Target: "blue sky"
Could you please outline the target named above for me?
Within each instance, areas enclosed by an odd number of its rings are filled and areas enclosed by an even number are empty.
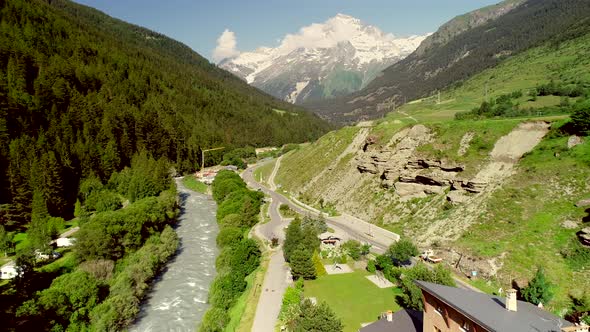
[[[501,0],[297,0],[171,0],[167,1],[155,0],[75,0],[78,2],[98,9],[114,17],[157,31],[184,43],[202,55],[210,59],[217,40],[225,29],[234,31],[237,42],[237,48],[241,51],[252,50],[260,46],[276,46],[279,40],[288,33],[297,33],[299,29],[312,23],[321,23],[339,13],[347,14],[360,19],[365,23],[376,26],[385,32],[392,33],[397,36],[406,36],[435,31],[439,26],[453,17],[481,7],[499,2]]]

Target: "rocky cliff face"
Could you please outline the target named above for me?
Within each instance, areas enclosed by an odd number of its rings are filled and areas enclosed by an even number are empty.
[[[479,194],[498,185],[506,178],[512,174],[513,167],[523,154],[533,149],[536,145],[548,131],[549,124],[542,122],[522,123],[509,134],[499,140],[490,154],[490,161],[472,178],[466,178],[461,175],[465,170],[466,166],[449,160],[434,159],[421,157],[416,151],[417,147],[431,141],[434,137],[433,133],[423,125],[417,125],[399,132],[395,135],[387,146],[381,147],[373,147],[372,140],[368,138],[363,148],[355,157],[356,167],[360,173],[368,173],[379,177],[381,181],[381,186],[387,189],[393,188],[402,201],[414,198],[424,198],[430,195],[446,195],[446,200],[454,204],[462,204],[475,194]],[[473,133],[466,133],[461,140],[462,144],[457,152],[458,155],[467,149],[466,145]]]

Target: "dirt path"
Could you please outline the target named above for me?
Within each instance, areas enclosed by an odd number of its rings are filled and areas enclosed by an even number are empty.
[[[412,116],[405,112],[400,110],[401,111],[397,111],[401,114],[404,115],[408,118],[412,120],[417,123],[418,123],[418,120]]]
[[[71,228],[64,232],[65,233],[60,234],[60,238],[63,238],[68,237],[76,233],[80,228],[79,226],[74,226],[76,227]]]
[[[484,189],[479,193],[471,196],[466,203],[456,209],[446,218],[434,221],[429,228],[418,236],[418,241],[428,244],[438,239],[456,240],[469,226],[475,222],[485,207],[485,203],[492,193],[502,185],[515,171],[515,166],[522,156],[533,149],[549,131],[550,124],[538,121],[522,123],[508,134],[498,140],[490,154],[490,161],[470,182],[482,187]]]
[[[534,148],[548,132],[550,125],[545,122],[527,122],[521,124],[507,135],[500,138],[496,143],[490,155],[492,161],[476,175],[472,182],[494,184],[500,182],[512,175],[514,166],[523,155]]]
[[[268,179],[268,183],[270,187],[271,190],[276,190],[275,178],[278,171],[280,167],[281,159],[282,161],[283,156],[280,156],[276,161],[276,162],[272,171]]]

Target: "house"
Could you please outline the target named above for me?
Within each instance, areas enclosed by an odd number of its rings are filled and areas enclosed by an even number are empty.
[[[366,326],[359,330],[362,332],[374,332],[397,331],[403,332],[412,331],[422,332],[423,323],[422,318],[422,313],[411,309],[406,309],[393,313],[389,310],[381,319],[376,322]]]
[[[19,274],[15,264],[13,260],[0,268],[0,279],[12,279],[16,277]]]
[[[74,238],[59,238],[55,240],[55,242],[57,247],[68,247],[73,246],[76,239]]]
[[[422,281],[415,281],[422,291],[424,310],[421,314],[421,320],[411,320],[412,324],[407,319],[415,314],[409,310],[403,310],[392,315],[390,320],[382,319],[359,330],[361,332],[478,332],[482,331],[495,332],[549,331],[562,332],[588,332],[588,327],[578,327],[532,304],[517,300],[515,290],[506,291],[506,298],[499,297],[464,289],[440,285]],[[396,317],[403,321],[396,323]]]

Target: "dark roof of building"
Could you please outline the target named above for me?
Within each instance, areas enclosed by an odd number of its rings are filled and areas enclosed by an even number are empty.
[[[572,324],[532,304],[521,301],[517,301],[517,311],[508,311],[505,307],[505,299],[500,297],[458,288],[440,285],[422,281],[416,281],[416,284],[424,291],[434,296],[438,299],[456,310],[477,324],[489,331],[514,332],[526,332],[530,331],[543,332],[560,332],[562,327],[572,326]]]
[[[360,329],[359,332],[423,332],[423,317],[422,312],[415,311],[410,309],[404,309],[393,314],[393,319],[389,323],[385,317],[375,322]]]

